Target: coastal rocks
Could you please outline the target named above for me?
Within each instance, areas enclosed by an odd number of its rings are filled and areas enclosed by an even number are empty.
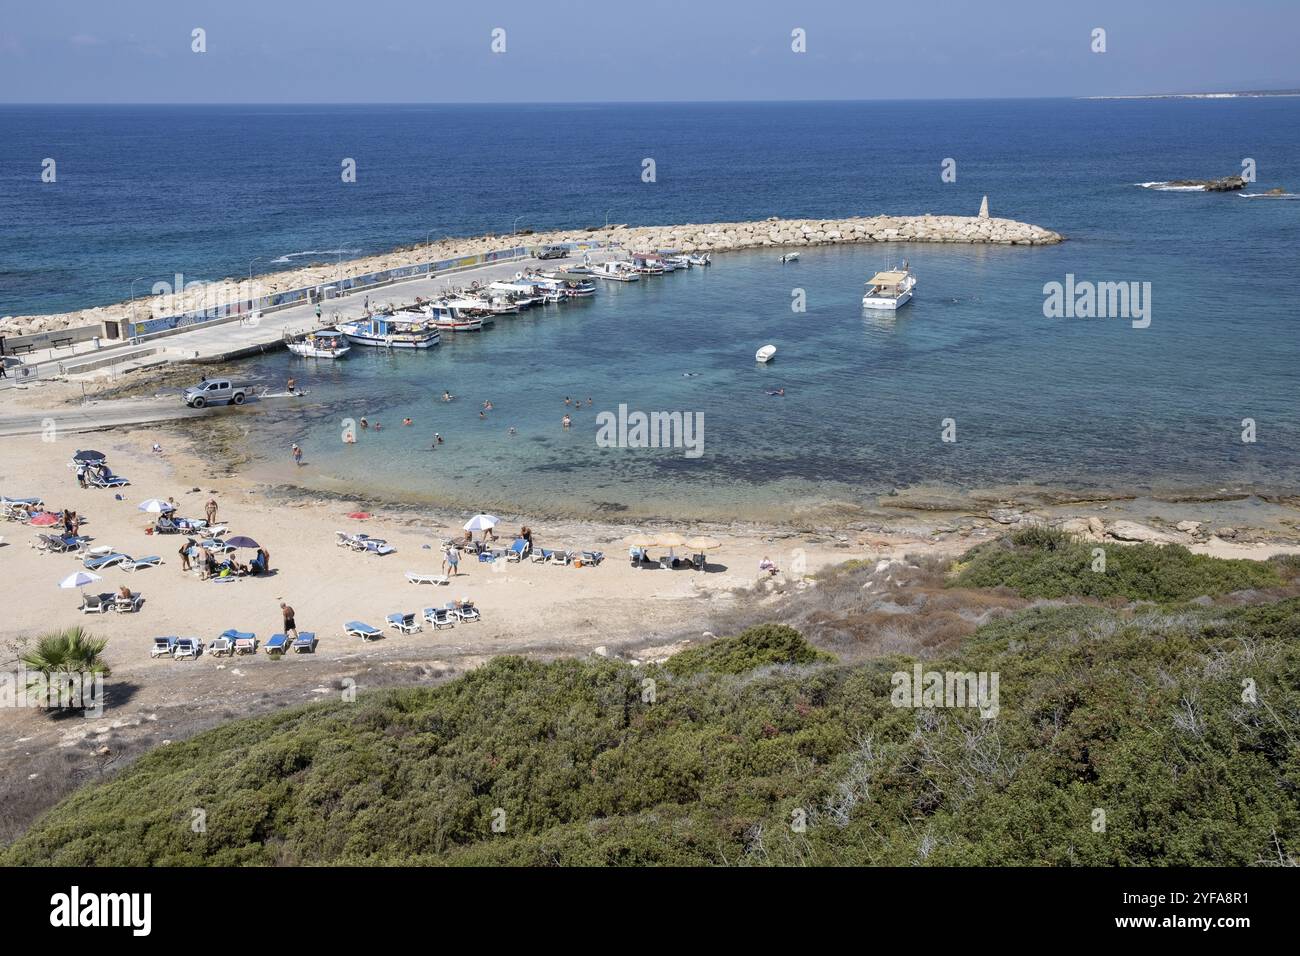
[[[1176,543],[1179,539],[1169,534],[1136,522],[1125,520],[1118,520],[1111,523],[1107,531],[1110,537],[1120,541],[1157,543],[1161,544]]]
[[[1184,188],[1199,187],[1205,191],[1212,192],[1221,192],[1242,190],[1248,183],[1239,175],[1234,175],[1212,180],[1183,180],[1170,182],[1164,185],[1169,187]]]

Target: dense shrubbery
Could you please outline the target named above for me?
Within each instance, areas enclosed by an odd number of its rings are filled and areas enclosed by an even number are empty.
[[[1168,603],[1244,590],[1274,587],[1283,583],[1278,571],[1285,565],[1244,560],[1225,560],[1194,554],[1180,545],[1104,545],[1081,542],[1052,529],[1031,529],[974,549],[963,558],[951,583],[972,588],[1006,587],[1027,598],[1058,598],[1070,596]],[[1095,548],[1105,551],[1105,571],[1094,570]]]
[[[959,660],[926,662],[927,669],[999,672],[1001,713],[992,721],[964,708],[916,710],[890,706],[891,674],[912,666],[903,658],[849,666],[828,662],[787,628],[764,627],[688,652],[666,667],[637,667],[609,660],[535,662],[505,657],[440,688],[388,691],[231,724],[147,755],[118,778],[72,795],[1,856],[0,863],[80,865],[295,863],[606,864],[1254,864],[1296,852],[1300,830],[1300,600],[1255,607],[1147,613],[1134,617],[1085,606],[1031,610],[993,621],[966,641]],[[206,834],[191,831],[194,808],[206,810]],[[1105,833],[1094,832],[1097,809],[1105,811]],[[807,816],[804,833],[789,826],[797,813]],[[1242,698],[1246,680],[1254,681],[1255,702]]]

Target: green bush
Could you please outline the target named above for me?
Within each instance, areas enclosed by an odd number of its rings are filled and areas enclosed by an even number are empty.
[[[1122,613],[1085,605],[1032,609],[986,623],[953,659],[925,662],[925,668],[999,674],[999,715],[986,721],[975,710],[892,706],[894,672],[911,672],[909,658],[846,665],[823,661],[788,628],[764,627],[687,652],[673,667],[639,667],[608,660],[538,662],[504,657],[441,687],[391,690],[235,722],[148,754],[113,780],[75,792],[0,855],[0,865],[485,864],[501,865],[912,864],[1253,865],[1296,855],[1300,832],[1300,599],[1259,606]],[[202,833],[191,827],[196,808],[207,814]],[[1105,812],[1105,831],[1094,829],[1097,809]]]

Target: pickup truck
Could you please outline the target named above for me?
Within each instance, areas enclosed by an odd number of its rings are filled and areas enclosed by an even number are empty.
[[[186,405],[193,408],[202,408],[213,403],[229,403],[240,406],[244,403],[249,391],[247,386],[234,384],[229,379],[213,379],[203,381],[197,385],[185,389],[182,396]]]

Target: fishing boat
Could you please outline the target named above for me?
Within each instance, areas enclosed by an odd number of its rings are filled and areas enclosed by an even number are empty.
[[[345,334],[335,329],[321,329],[309,334],[303,339],[291,342],[287,346],[292,353],[301,357],[331,359],[339,359],[345,357],[351,349]]]
[[[693,263],[690,256],[682,254],[669,254],[665,256],[665,263],[672,266],[677,269],[689,270]]]
[[[662,258],[654,254],[633,254],[632,259],[632,268],[638,273],[645,275],[661,275],[665,273],[666,267]]]
[[[486,288],[488,293],[508,296],[522,309],[544,301],[543,296],[539,294],[534,283],[526,279],[522,273],[517,273],[512,281],[496,281],[489,284]]]
[[[692,254],[687,257],[693,266],[707,266],[711,265],[711,254]]]
[[[911,300],[916,279],[905,261],[900,269],[879,272],[866,282],[866,290],[862,302],[865,308],[894,310]]]
[[[592,268],[592,275],[599,278],[615,281],[628,282],[639,281],[640,276],[630,263],[624,260],[611,260],[600,263]]]
[[[541,273],[542,277],[559,282],[569,298],[593,296],[596,292],[596,283],[587,275],[581,275],[570,272],[556,272]]]
[[[387,348],[422,349],[436,346],[440,340],[440,331],[423,320],[399,319],[392,315],[381,314],[362,318],[352,322],[338,324],[338,328],[353,344]]]
[[[784,254],[779,258],[782,264],[799,260],[799,254],[797,251]]]
[[[443,331],[458,332],[474,332],[483,330],[483,320],[481,316],[465,312],[445,299],[425,306],[425,314],[436,328]]]
[[[767,363],[773,358],[777,351],[775,345],[769,344],[758,349],[755,355],[755,360],[760,363]]]

